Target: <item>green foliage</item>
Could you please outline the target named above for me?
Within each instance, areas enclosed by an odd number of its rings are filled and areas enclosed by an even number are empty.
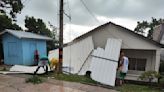
[[[34,17],[30,17],[26,16],[25,23],[25,27],[28,29],[26,31],[39,34],[43,35],[50,36],[50,30],[47,28],[46,27],[45,23],[40,19],[35,19]]]
[[[160,89],[159,89],[152,87],[140,85],[129,84],[125,84],[125,85],[115,88],[121,92],[161,92]]]
[[[40,77],[36,75],[35,75],[31,77],[26,79],[26,83],[28,83],[39,84],[43,82],[43,79]]]
[[[44,23],[42,19],[37,19],[33,17],[30,17],[26,16],[25,23],[25,27],[28,29],[25,31],[30,32],[42,35],[47,36],[53,38],[53,41],[51,41],[47,43],[48,51],[57,47],[57,44],[58,42],[55,37],[56,33],[55,35],[53,31],[49,31],[51,30],[47,28],[45,23]]]
[[[152,80],[158,78],[156,79],[160,78],[160,74],[155,71],[147,71],[143,73],[142,73],[140,77],[138,77],[142,80],[149,80],[149,82],[152,82]]]
[[[10,29],[21,30],[21,26],[20,28],[16,23],[13,23],[13,19],[15,19],[17,13],[20,13],[21,9],[22,11],[23,5],[21,1],[22,0],[0,0],[0,32],[4,30],[5,29]],[[7,16],[9,15],[12,17]]]
[[[76,75],[70,74],[71,75],[62,74],[59,74],[55,75],[55,78],[59,80],[61,80],[73,82],[87,83],[92,83],[96,84],[97,82],[87,77],[83,76]]]
[[[0,13],[6,14],[6,12],[7,14],[9,10],[9,14],[10,14],[12,18],[15,18],[17,13],[21,13],[19,12],[23,9],[23,5],[21,0],[0,0]]]
[[[145,29],[148,27],[148,22],[146,21],[142,21],[144,22],[137,22],[137,26],[134,31],[138,33],[139,33],[143,34]]]
[[[148,31],[148,35],[146,36],[150,39],[152,39],[153,28],[158,25],[164,22],[164,19],[159,18],[161,19],[159,19],[153,18],[153,16],[151,22],[144,21],[140,22],[137,22],[137,25],[134,31],[137,33],[142,34],[144,34],[147,29]]]
[[[18,30],[22,30],[21,27],[19,27],[16,23],[12,23],[12,19],[10,18],[6,15],[0,15],[0,32],[4,30],[5,29],[11,29]]]
[[[42,77],[53,77],[57,80],[60,80],[72,82],[76,82],[90,84],[97,84],[97,82],[93,80],[92,79],[85,76],[76,75],[70,74],[61,74],[49,73],[49,75],[45,75]]]

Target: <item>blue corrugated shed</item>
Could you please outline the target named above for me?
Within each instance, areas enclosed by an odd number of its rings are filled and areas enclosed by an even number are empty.
[[[19,31],[9,30],[5,30],[4,32],[0,33],[0,35],[4,35],[2,37],[3,44],[4,58],[4,63],[8,65],[13,65],[17,64],[24,65],[33,65],[34,63],[34,54],[35,50],[38,50],[40,56],[44,55],[45,56],[47,51],[46,50],[46,41],[48,40],[52,40],[51,38],[47,37],[32,33],[28,32]]]

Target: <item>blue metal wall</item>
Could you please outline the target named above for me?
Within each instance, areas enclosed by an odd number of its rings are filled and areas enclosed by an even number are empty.
[[[33,65],[34,63],[34,53],[36,49],[40,52],[39,53],[40,56],[47,55],[46,46],[46,41],[44,40],[28,39],[18,39],[18,38],[11,35],[7,33],[8,34],[4,34],[3,37],[4,59],[4,63],[8,65],[13,65],[17,64],[24,65]]]
[[[47,55],[46,52],[47,52],[46,49],[46,41],[41,40],[27,39],[22,41],[23,43],[23,61],[24,65],[31,65],[35,64],[34,59],[34,54],[35,50],[38,50],[40,56]]]
[[[23,56],[22,51],[22,40],[17,38],[13,36],[8,34],[4,34],[3,37],[3,44],[4,58],[4,63],[8,65],[19,64],[23,64],[23,57],[22,54]]]

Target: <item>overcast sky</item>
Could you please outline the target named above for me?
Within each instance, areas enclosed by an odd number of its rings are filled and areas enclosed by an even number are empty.
[[[100,25],[110,21],[123,26],[132,30],[136,27],[138,21],[146,20],[150,21],[151,17],[160,18],[164,18],[164,0],[83,0],[86,5],[98,20],[98,21],[87,11],[80,0],[64,0],[65,4],[64,3],[65,13],[72,16],[71,23],[67,17],[64,18],[64,42],[67,42],[84,33]],[[59,0],[23,0],[25,6],[22,11],[21,14],[17,15],[17,21],[20,26],[24,28],[24,22],[25,16],[33,16],[36,18],[41,18],[45,22],[48,24],[48,20],[49,21],[54,25],[58,27],[59,21],[58,23],[59,18],[58,17],[59,11],[58,13],[59,7]]]

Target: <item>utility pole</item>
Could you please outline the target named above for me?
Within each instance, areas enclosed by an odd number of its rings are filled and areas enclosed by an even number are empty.
[[[62,73],[62,69],[63,59],[63,11],[64,13],[63,6],[63,2],[64,4],[63,0],[60,0],[60,8],[59,13],[60,11],[59,16],[60,14],[59,23],[60,23],[59,28],[60,29],[59,36],[59,62],[57,70],[58,70],[58,73]]]

